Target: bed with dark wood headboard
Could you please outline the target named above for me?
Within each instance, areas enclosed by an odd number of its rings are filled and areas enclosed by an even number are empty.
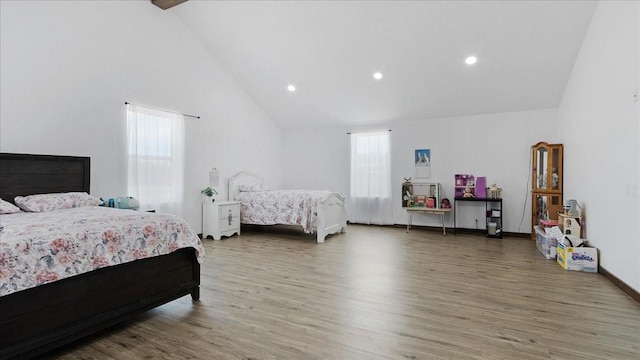
[[[189,294],[195,302],[199,299],[200,269],[195,248],[185,248],[169,254],[103,268],[79,275],[13,293],[0,297],[0,359],[34,357],[130,318],[134,315]],[[0,198],[13,202],[14,197],[36,194],[81,191],[90,193],[90,158],[86,157],[0,153]]]

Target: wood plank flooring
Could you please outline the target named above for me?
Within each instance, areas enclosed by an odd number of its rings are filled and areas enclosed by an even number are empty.
[[[350,225],[346,233],[329,236],[324,244],[315,244],[315,235],[305,234],[298,228],[276,227],[243,227],[243,235],[216,241],[204,239],[207,255],[202,268],[201,301],[194,303],[185,297],[148,312],[130,321],[50,354],[49,358],[68,359],[390,359],[640,359],[640,304],[599,274],[566,271],[538,253],[533,241],[517,238],[489,239],[476,235],[449,234],[445,237],[436,230],[414,228],[408,235],[403,228]]]

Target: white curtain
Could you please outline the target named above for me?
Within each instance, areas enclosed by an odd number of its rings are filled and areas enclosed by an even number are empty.
[[[393,216],[391,194],[391,167],[390,144],[390,131],[381,132],[355,133],[351,134],[351,166],[349,208],[349,221],[355,223],[388,225],[393,223]]]
[[[184,165],[184,119],[183,115],[171,113],[129,104],[127,108],[128,166],[128,195],[139,199],[141,207],[154,209],[159,212],[171,213],[182,217]]]

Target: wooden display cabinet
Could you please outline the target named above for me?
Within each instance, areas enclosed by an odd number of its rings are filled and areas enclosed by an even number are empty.
[[[563,202],[563,144],[549,144],[545,142],[540,142],[532,146],[532,212],[531,231],[532,239],[535,239],[535,230],[533,227],[537,225],[540,219],[545,219],[558,220],[558,213],[562,212],[564,207]]]

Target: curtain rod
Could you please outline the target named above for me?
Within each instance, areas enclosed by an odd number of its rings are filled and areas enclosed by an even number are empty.
[[[370,131],[363,131],[366,132],[376,132],[379,130],[372,130]],[[350,135],[352,134],[352,132],[348,132],[345,134]],[[390,132],[393,130],[389,129],[387,130]]]
[[[130,103],[125,101],[125,105],[129,105],[140,106],[156,110],[168,112],[176,114],[179,114],[187,117],[191,117],[195,118],[200,119],[200,116],[191,115],[187,114],[180,113],[178,112],[165,110],[151,107],[143,105],[139,105]]]

